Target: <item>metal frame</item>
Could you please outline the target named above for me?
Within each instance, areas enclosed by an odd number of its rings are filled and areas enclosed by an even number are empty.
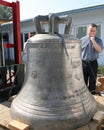
[[[3,48],[5,47],[9,48],[14,47],[14,58],[15,56],[14,61],[16,62],[12,65],[5,66],[5,64],[2,64],[4,65],[0,67],[1,74],[0,81],[1,81],[0,84],[0,98],[8,99],[9,97],[10,96],[11,96],[18,93],[21,87],[24,80],[24,65],[22,64],[21,53],[21,41],[20,24],[20,10],[19,1],[14,2],[10,3],[11,2],[7,2],[4,0],[0,0],[0,4],[1,4],[5,6],[11,7],[12,8],[13,24],[13,37],[14,43],[13,45],[9,44],[7,44],[3,43]],[[7,76],[7,67],[9,71],[9,77],[7,77]],[[12,67],[13,71],[12,73],[11,69]],[[12,76],[14,80],[12,82]],[[5,74],[4,72],[5,70]]]
[[[0,3],[1,4],[5,6],[8,6],[12,8],[13,23],[13,29],[14,43],[14,50],[15,60],[15,64],[21,64],[22,63],[21,54],[21,42],[20,27],[20,6],[19,1],[13,2],[12,3],[4,1],[5,0],[1,0]]]

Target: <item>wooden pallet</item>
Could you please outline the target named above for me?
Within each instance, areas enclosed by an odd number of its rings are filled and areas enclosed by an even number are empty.
[[[11,102],[7,101],[6,101],[0,104],[0,130],[4,129],[2,130],[6,129],[10,129],[8,127],[9,122],[13,120],[12,119],[10,113],[10,108]]]

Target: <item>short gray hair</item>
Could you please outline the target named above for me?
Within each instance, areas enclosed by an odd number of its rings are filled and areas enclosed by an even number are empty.
[[[97,30],[97,25],[93,23],[92,23],[88,25],[88,27],[91,26],[91,27],[95,27]]]

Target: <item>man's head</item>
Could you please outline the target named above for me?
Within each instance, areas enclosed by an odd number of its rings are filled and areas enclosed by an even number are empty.
[[[37,33],[33,32],[29,32],[28,36],[29,38],[35,35]]]
[[[89,25],[88,28],[88,35],[91,37],[95,37],[95,36],[97,32],[97,25],[93,23]]]

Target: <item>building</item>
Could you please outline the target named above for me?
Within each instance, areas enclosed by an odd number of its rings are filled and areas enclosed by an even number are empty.
[[[104,16],[103,18],[104,10],[104,5],[98,5],[96,6],[95,6],[83,8],[72,10],[56,13],[55,15],[60,16],[68,15],[72,17],[73,20],[72,33],[74,36],[80,39],[82,36],[86,35],[87,31],[87,27],[89,23],[96,23],[98,25],[98,29],[97,34],[103,41],[104,44]],[[31,19],[22,20],[21,23],[21,37],[22,51],[23,49],[23,43],[27,40],[28,36],[28,32],[35,31],[35,25],[33,19],[34,18],[29,18]],[[13,42],[13,37],[12,22],[8,22],[10,23],[6,23],[2,24],[0,28],[0,32],[4,34],[5,33],[7,33],[9,36],[8,42]],[[100,55],[100,59],[99,57],[98,61],[100,65],[104,65],[104,50]],[[63,33],[63,26],[60,26],[60,32],[58,33]],[[47,29],[47,25],[45,25],[45,29]]]

